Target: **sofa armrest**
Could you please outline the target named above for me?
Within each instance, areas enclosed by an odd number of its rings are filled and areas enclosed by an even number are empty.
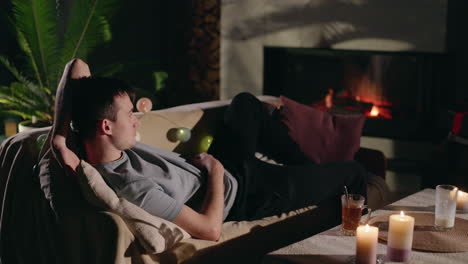
[[[61,217],[61,238],[63,239],[64,261],[68,263],[135,263],[152,264],[157,263],[149,255],[142,253],[143,250],[121,217],[109,211],[102,211],[98,212],[77,212]]]
[[[381,151],[372,149],[366,148],[361,147],[355,155],[354,159],[366,168],[370,172],[385,179],[387,164],[385,155]]]
[[[60,231],[63,250],[63,261],[69,263],[116,263],[118,244],[118,238],[120,235],[118,220],[111,215],[103,212],[77,212],[63,215],[60,219]]]

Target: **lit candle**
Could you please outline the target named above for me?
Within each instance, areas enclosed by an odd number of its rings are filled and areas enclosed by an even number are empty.
[[[372,263],[372,264],[376,263],[377,248],[378,236],[378,227],[369,226],[367,223],[365,226],[359,226],[356,231],[356,264],[368,264]]]
[[[389,221],[388,241],[387,246],[387,258],[391,261],[400,262],[404,262],[408,261],[410,256],[413,238],[414,222],[414,217],[405,215],[402,210],[400,214],[395,214],[390,216]]]
[[[465,211],[468,211],[468,193],[460,191],[458,191],[457,204],[457,209]]]

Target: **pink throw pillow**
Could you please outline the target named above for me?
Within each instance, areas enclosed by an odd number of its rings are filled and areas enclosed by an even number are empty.
[[[319,110],[309,106],[301,104],[288,98],[281,96],[282,106],[280,113],[281,120],[287,127],[290,135],[307,157],[317,163],[323,163],[348,160],[353,160],[355,153],[360,149],[360,139],[365,121],[365,116],[361,115],[345,115],[333,114]]]

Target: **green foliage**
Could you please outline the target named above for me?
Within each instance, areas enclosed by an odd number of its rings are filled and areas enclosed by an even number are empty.
[[[6,57],[0,55],[0,64],[8,70],[16,80],[7,87],[0,87],[0,113],[7,113],[17,115],[25,119],[29,119],[34,115],[40,120],[51,122],[53,115],[53,105],[55,93],[63,68],[67,62],[76,57],[86,60],[88,55],[97,47],[112,40],[112,35],[109,20],[117,6],[118,0],[74,0],[68,10],[64,10],[65,6],[57,5],[55,0],[13,0],[12,18],[12,27],[16,33],[18,45],[24,53],[24,60],[21,64],[22,71],[18,70]],[[69,14],[66,18],[58,14]],[[66,28],[61,28],[64,24]]]
[[[45,0],[17,0],[13,2],[14,25],[18,38],[18,43],[27,56],[31,66],[34,70],[36,80],[41,87],[51,87],[52,82],[54,81],[50,73],[57,66],[58,50],[57,22],[56,16],[55,1]]]
[[[169,77],[167,72],[161,71],[157,71],[159,72],[153,72],[154,87],[154,91],[147,93],[149,94],[144,97],[148,97],[152,99],[154,109],[161,109],[167,107],[167,105],[164,99],[165,99],[165,93],[168,93],[166,83]]]
[[[168,77],[168,73],[166,72],[154,72],[155,86],[155,91],[157,92],[162,90],[165,86],[165,81],[166,81]]]
[[[113,14],[118,1],[114,0],[75,0],[70,12],[70,18],[68,26],[65,31],[64,38],[62,59],[61,63],[65,63],[73,58],[77,57],[85,59],[88,56],[89,52],[101,44],[110,41],[112,38],[108,17]]]

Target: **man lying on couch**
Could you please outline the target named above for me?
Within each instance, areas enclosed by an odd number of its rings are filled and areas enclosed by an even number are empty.
[[[323,202],[333,200],[338,204],[344,185],[348,186],[350,192],[366,195],[367,172],[355,162],[350,161],[327,164],[315,164],[305,158],[281,124],[270,117],[261,103],[253,95],[243,93],[235,97],[225,113],[223,133],[216,135],[210,154],[202,153],[195,156],[190,162],[169,152],[136,142],[135,138],[139,120],[133,114],[133,90],[123,82],[112,79],[91,77],[78,79],[64,89],[71,89],[72,96],[64,96],[71,91],[60,91],[58,98],[62,96],[66,99],[64,105],[71,104],[71,111],[58,107],[56,128],[52,139],[55,150],[61,157],[61,161],[74,173],[79,164],[79,157],[68,148],[65,142],[70,133],[68,124],[70,120],[78,135],[84,159],[100,171],[105,180],[118,195],[139,206],[152,214],[174,222],[195,237],[208,240],[217,240],[221,232],[221,226],[224,220],[253,220]],[[258,147],[285,165],[274,165],[258,160],[254,155]],[[85,64],[77,59],[76,64]]]

